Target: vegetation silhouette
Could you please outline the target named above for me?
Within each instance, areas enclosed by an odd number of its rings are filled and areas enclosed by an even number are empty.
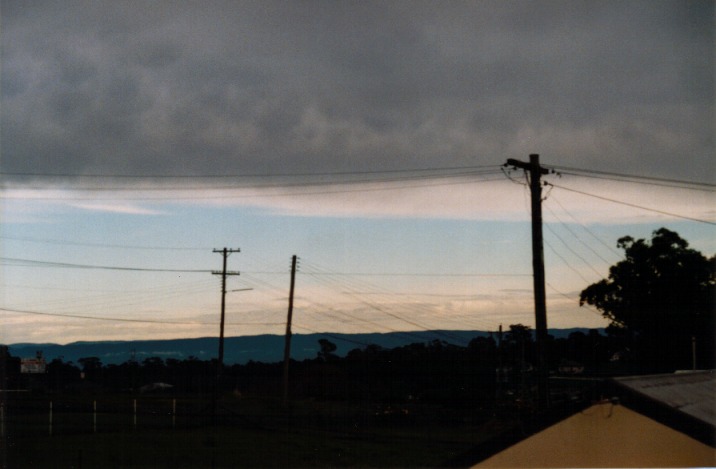
[[[315,358],[291,362],[289,394],[292,400],[318,399],[359,403],[370,414],[381,408],[396,410],[419,407],[441,408],[442,415],[480,420],[491,416],[496,406],[509,407],[518,399],[521,406],[529,405],[534,393],[534,332],[528,325],[511,324],[503,339],[497,336],[477,336],[464,347],[437,340],[389,349],[374,345],[353,349],[344,356],[334,355],[335,345],[327,339],[320,339]],[[216,360],[200,360],[195,357],[183,359],[152,357],[140,361],[130,360],[120,364],[103,364],[98,357],[84,357],[73,363],[57,358],[47,364],[47,373],[41,376],[22,375],[19,371],[19,359],[10,356],[5,347],[5,366],[8,388],[44,390],[54,393],[112,393],[141,394],[143,388],[179,395],[192,394],[210,396],[216,391],[233,395],[278,398],[282,393],[283,363],[252,362],[225,366],[220,381],[216,380]],[[585,373],[620,373],[628,363],[610,362],[609,358],[622,346],[596,330],[589,333],[573,332],[566,338],[548,338],[548,363],[554,373],[572,375],[575,369]],[[155,383],[170,383],[172,388],[147,387]],[[578,364],[571,369],[564,368],[564,363]]]
[[[589,286],[580,293],[580,305],[594,305],[611,323],[608,332],[614,336],[619,336],[629,347],[642,372],[658,372],[692,368],[695,364],[698,368],[714,368],[714,347],[716,264],[716,257],[707,258],[701,253],[689,247],[688,243],[675,232],[662,228],[653,232],[651,241],[626,236],[619,239],[617,246],[624,250],[625,259],[610,267],[609,277]],[[696,364],[693,359],[694,346],[696,351]]]

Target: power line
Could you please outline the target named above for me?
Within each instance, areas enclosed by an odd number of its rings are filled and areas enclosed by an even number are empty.
[[[100,317],[96,316],[84,315],[69,313],[54,313],[26,310],[15,309],[0,307],[0,311],[8,313],[33,315],[77,319],[81,319],[116,322],[141,323],[175,325],[208,326],[216,326],[219,322],[176,321],[166,320],[136,319],[104,316]],[[240,325],[263,326],[268,326],[283,325],[283,323],[277,322],[227,322],[226,325]]]
[[[716,190],[716,184],[696,181],[692,181],[668,178],[649,177],[640,175],[594,170],[548,165],[549,168],[561,174],[610,180],[614,181],[638,183],[660,186],[673,187],[677,187],[687,189],[712,191]]]
[[[364,271],[360,272],[315,272],[311,274],[314,276],[325,276],[329,275],[334,276],[374,277],[462,277],[531,277],[531,274],[521,273],[442,273],[408,272],[368,272]],[[242,273],[257,275],[287,275],[287,272],[281,271],[253,271],[249,270]]]
[[[609,198],[562,186],[549,183],[551,186],[568,191],[610,202],[619,204],[652,212],[687,220],[712,225],[716,225],[716,222],[712,222],[710,221],[664,211],[643,206],[627,202]]]
[[[372,302],[360,297],[360,295],[356,293],[347,292],[347,294],[360,303],[364,304],[370,308],[401,321],[424,330],[435,329],[425,325],[404,317],[401,315],[391,311],[383,305],[379,305],[374,302]],[[447,333],[441,333],[438,335],[443,335],[447,338],[454,340],[461,340],[455,337],[454,337]],[[313,273],[307,272],[309,276]],[[343,286],[340,283],[339,286]]]
[[[591,282],[587,279],[587,278],[583,276],[581,272],[580,272],[570,264],[567,261],[549,242],[545,240],[544,243],[553,253],[554,254],[561,259],[566,266],[585,281],[587,283]]]
[[[148,272],[204,273],[212,273],[212,270],[198,269],[182,269],[148,268],[79,264],[43,261],[27,259],[17,258],[0,257],[0,262],[13,262],[19,264],[10,264],[16,266],[27,267],[70,268]],[[327,275],[345,276],[368,277],[374,276],[379,277],[528,277],[532,275],[528,274],[475,273],[422,273],[388,272],[315,272],[310,275],[316,276]],[[245,271],[244,274],[282,275],[286,275],[286,272],[278,271]]]
[[[562,237],[557,234],[555,230],[553,230],[549,223],[544,225],[552,234],[554,236],[575,256],[578,258],[588,267],[594,272],[599,278],[603,275],[598,271],[582,256],[570,246],[566,242]]]
[[[570,301],[574,300],[574,298],[561,291],[557,289],[549,283],[546,285],[558,294],[570,300]],[[589,305],[584,305],[588,311],[592,312],[599,315],[603,317],[602,313],[595,309]]]
[[[356,296],[357,295],[365,295],[367,291],[373,294],[383,296],[386,304],[381,305],[384,309],[389,306],[385,305],[393,302],[396,295],[391,291],[382,288],[358,278],[332,276],[325,268],[316,266],[312,269],[316,274],[327,275],[327,281],[341,290],[343,294]],[[413,313],[422,311],[428,315],[436,314],[434,310],[420,302],[416,304],[410,304],[409,309]],[[435,329],[435,327],[430,327],[424,326],[425,329]],[[365,304],[365,300],[360,302]],[[322,279],[325,277],[316,277]],[[400,303],[405,306],[404,302]],[[476,319],[473,316],[472,320]]]
[[[169,200],[173,201],[184,200],[250,199],[255,198],[322,195],[365,192],[374,192],[445,186],[472,184],[479,182],[489,182],[502,181],[503,177],[498,178],[486,178],[478,180],[427,183],[419,184],[403,184],[391,186],[368,187],[349,189],[338,189],[326,190],[266,193],[260,194],[227,194],[211,196],[192,196],[180,197],[176,195],[165,197],[119,197],[107,198],[85,197],[33,197],[0,195],[0,199],[12,200],[17,199],[38,201],[45,200],[80,201],[136,201]],[[254,189],[280,189],[285,187],[283,184],[270,187],[258,187]],[[227,190],[238,190],[247,188],[234,187]],[[376,184],[377,182],[365,181],[364,184]],[[323,185],[342,185],[339,183],[331,183]],[[317,186],[315,184],[306,184],[305,187]],[[142,192],[142,189],[135,189],[132,191]],[[111,188],[105,190],[111,193]]]
[[[148,303],[154,303],[171,298],[184,297],[208,291],[208,282],[194,282],[186,285],[169,285],[158,288],[120,292],[104,293],[78,297],[74,296],[33,302],[31,306],[25,304],[25,307],[33,309],[45,309],[49,307],[56,309],[63,306],[67,306],[73,309],[94,310],[101,309],[105,311],[115,308],[126,310],[131,306],[144,305]]]
[[[212,324],[193,322],[158,320],[142,319],[135,319],[111,317],[101,317],[75,314],[39,312],[37,311],[12,309],[8,308],[0,307],[0,311],[17,314],[23,314],[45,316],[69,318],[105,321],[138,323],[163,324],[186,325],[215,325]]]
[[[85,247],[91,247],[117,249],[151,250],[182,251],[205,251],[210,248],[181,247],[163,246],[149,246],[133,245],[111,244],[98,243],[51,239],[45,239],[30,237],[17,237],[0,235],[0,239],[37,243]]]
[[[21,172],[14,172],[0,171],[0,176],[29,177],[47,177],[89,179],[206,179],[236,179],[259,178],[278,178],[342,176],[390,174],[454,171],[497,169],[500,165],[477,165],[473,166],[454,166],[406,169],[349,171],[321,172],[275,173],[222,174],[186,175],[155,174],[133,175],[126,174],[90,173],[85,174],[65,173]]]
[[[315,187],[345,184],[388,183],[434,179],[462,178],[478,176],[486,176],[498,174],[497,170],[476,170],[453,172],[418,173],[410,175],[363,178],[328,178],[319,174],[312,179],[306,179],[302,181],[294,181],[290,178],[281,180],[287,176],[275,177],[276,181],[250,182],[254,178],[244,177],[236,180],[232,186],[222,186],[208,183],[196,185],[167,186],[162,183],[148,187],[144,185],[132,186],[113,185],[85,186],[73,184],[70,189],[77,191],[146,191],[150,192],[161,191],[190,191],[211,189],[215,190],[245,188],[282,188]],[[36,186],[20,185],[22,189],[41,190],[57,190],[58,186],[46,185]]]
[[[192,273],[211,273],[211,270],[189,269],[175,269],[153,268],[127,267],[114,266],[94,265],[66,263],[41,261],[35,260],[15,258],[0,257],[0,262],[11,262],[18,263],[13,265],[23,267],[36,267],[59,268],[89,269],[123,271],[148,272]]]
[[[292,179],[312,177],[316,178],[368,176],[406,174],[413,174],[418,175],[427,174],[431,177],[439,177],[441,173],[448,172],[447,176],[456,175],[462,175],[466,172],[473,172],[497,170],[502,165],[473,165],[469,166],[440,166],[424,168],[391,169],[379,170],[317,172],[225,174],[131,174],[89,173],[82,174],[72,173],[54,173],[34,171],[0,171],[0,177],[37,178],[94,179],[145,180],[185,180],[189,179],[200,180],[238,180],[282,178]],[[683,186],[691,186],[711,191],[716,189],[716,184],[704,182],[669,178],[652,177],[632,174],[555,165],[542,165],[561,174],[586,177],[596,177],[609,180],[688,188]]]
[[[558,198],[551,194],[550,199],[557,203],[567,215],[579,225],[595,240],[615,255],[620,256],[621,254],[611,246],[606,243],[598,236],[583,223],[574,216],[571,212],[567,210],[564,206],[558,199]]]
[[[579,237],[567,224],[563,222],[559,216],[547,205],[547,210],[554,216],[565,229],[571,233],[573,237],[600,259],[606,263],[610,262],[602,256],[593,248]],[[550,231],[554,232],[550,227]]]

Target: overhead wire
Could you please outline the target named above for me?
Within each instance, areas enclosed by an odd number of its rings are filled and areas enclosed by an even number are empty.
[[[99,173],[89,173],[83,174],[74,173],[16,172],[0,171],[0,176],[31,177],[57,177],[61,178],[126,179],[222,179],[255,178],[304,177],[310,176],[315,177],[369,175],[405,173],[416,173],[475,170],[497,169],[499,165],[491,165],[455,166],[443,166],[423,168],[374,170],[346,171],[306,172],[282,173],[258,173],[240,174],[236,173],[230,174],[168,174],[164,173],[158,174],[144,174],[140,175]]]
[[[549,223],[544,223],[543,226],[545,226],[551,234],[561,242],[573,255],[579,259],[599,277],[601,277],[602,274],[598,271],[580,254],[575,250],[551,227]]]
[[[590,251],[603,262],[607,263],[611,262],[606,259],[598,252],[587,243],[573,230],[549,207],[547,205],[547,209],[554,218],[558,221],[560,225],[572,235],[575,240],[576,240],[583,246]]]
[[[546,285],[555,292],[560,295],[571,301],[575,300],[576,299],[572,297],[556,288],[548,282],[546,282]],[[597,310],[591,306],[589,305],[583,305],[581,306],[586,306],[586,309],[591,312],[603,317],[602,313]]]
[[[401,331],[389,327],[379,323],[374,320],[359,316],[324,305],[311,301],[314,303],[322,307],[325,315],[326,310],[330,311],[329,316],[334,318],[340,320],[337,315],[344,316],[362,323],[368,324],[391,332],[410,334],[409,332]],[[335,279],[331,279],[324,271],[321,280],[331,288],[335,288],[340,290],[341,286],[346,287],[345,277],[339,280]],[[317,270],[314,268],[308,267],[304,272],[306,275],[313,276],[312,270]],[[422,328],[422,325],[417,327]]]
[[[346,312],[304,296],[299,294],[296,298],[294,313],[294,318],[309,315],[315,320],[321,322],[325,322],[326,317],[334,319],[342,323],[346,323],[346,317],[359,323],[365,323],[378,330],[383,330],[401,335],[409,336],[409,333],[390,328],[373,320]],[[257,283],[268,285],[272,288],[276,288],[267,282],[256,279]],[[312,306],[314,311],[307,311],[303,304]],[[302,315],[297,312],[302,310]]]
[[[6,265],[11,265],[17,267],[31,267],[54,268],[80,269],[97,270],[125,271],[163,273],[212,273],[212,270],[198,269],[181,269],[131,267],[117,266],[98,265],[43,261],[28,259],[18,258],[0,257],[0,263]]]
[[[42,177],[51,179],[61,177],[73,181],[67,188],[66,180],[64,185],[50,184],[31,186],[24,184],[18,184],[18,189],[33,190],[55,190],[120,192],[124,191],[145,192],[170,191],[174,192],[193,191],[214,191],[244,189],[276,189],[315,188],[325,186],[352,185],[382,185],[379,189],[392,189],[383,185],[424,180],[471,179],[482,176],[498,175],[497,165],[485,166],[455,167],[376,171],[326,172],[287,174],[185,176],[162,175],[153,179],[151,176],[77,175],[50,175],[39,173],[4,173],[17,177]],[[119,181],[136,180],[139,184],[130,185],[104,184],[97,186],[87,186],[77,182],[87,179],[107,179],[115,182]],[[182,186],[173,186],[158,182],[173,179],[182,180]],[[218,179],[230,180],[232,185],[218,185],[210,181]],[[376,190],[376,188],[363,187],[357,190]],[[252,195],[243,194],[234,196],[247,197]],[[74,198],[71,200],[85,200],[88,198]],[[193,184],[183,182],[194,180]],[[14,188],[11,183],[7,188]],[[334,188],[329,193],[337,192]],[[152,185],[146,186],[149,181]],[[351,192],[356,190],[347,189]]]
[[[141,319],[95,316],[66,313],[56,313],[42,312],[29,310],[0,307],[0,312],[31,315],[80,319],[90,320],[120,322],[135,323],[160,324],[187,325],[218,325],[218,323],[202,323],[191,321],[179,321],[163,320]]]
[[[561,209],[585,231],[589,235],[596,241],[603,246],[612,253],[618,256],[622,255],[610,245],[609,245],[592,231],[589,227],[575,217],[559,200],[553,192],[548,200],[553,201],[559,205]],[[550,212],[558,219],[559,219],[553,211],[548,207],[547,207]],[[604,259],[595,252],[599,257],[606,262],[610,262]],[[590,244],[584,243],[587,247]],[[580,237],[575,234],[578,239]],[[562,223],[567,226],[563,221]]]
[[[591,283],[580,271],[575,268],[555,249],[548,241],[543,239],[543,243],[560,259],[561,259],[565,266],[571,270],[583,280],[587,283]]]
[[[249,189],[318,187],[345,184],[359,184],[394,183],[434,179],[465,178],[479,176],[487,176],[499,174],[495,168],[487,170],[462,170],[450,172],[438,172],[396,176],[372,177],[368,178],[336,179],[326,178],[319,173],[313,175],[314,179],[308,179],[295,181],[291,178],[286,176],[266,176],[272,180],[261,182],[249,182],[255,178],[247,177],[235,177],[232,185],[201,184],[174,186],[162,184],[147,186],[143,184],[128,186],[114,185],[86,186],[74,184],[70,186],[73,191],[146,191],[150,192],[171,191],[221,190],[242,188]],[[34,190],[58,190],[56,186],[44,184],[36,186],[21,185],[21,189]]]
[[[552,186],[566,191],[580,194],[602,200],[651,212],[696,222],[712,225],[716,225],[716,222],[706,220],[665,211],[647,207],[644,206],[602,196],[571,188],[560,185],[549,183]]]
[[[41,197],[21,195],[9,197],[0,193],[0,199],[17,199],[39,201],[47,200],[78,201],[152,201],[213,200],[227,200],[250,199],[295,196],[327,195],[351,193],[388,191],[420,188],[472,184],[479,182],[491,182],[502,181],[501,176],[476,180],[469,180],[445,182],[439,181],[430,183],[389,185],[366,182],[366,186],[358,188],[342,189],[310,190],[288,192],[280,190],[276,192],[266,193],[239,194],[205,195],[180,196],[173,194],[166,197],[152,197],[148,196],[132,197],[76,197],[65,196]],[[275,187],[253,188],[256,189],[284,189],[283,184]],[[230,191],[245,189],[240,187],[233,187]],[[342,186],[341,182],[336,184],[326,184],[332,186]],[[134,192],[142,192],[142,189],[135,189]],[[310,184],[305,187],[315,186]],[[111,193],[111,188],[106,191]]]
[[[0,307],[0,312],[15,314],[36,315],[41,316],[65,318],[91,320],[115,322],[155,324],[172,325],[207,326],[219,326],[219,321],[213,322],[186,321],[166,320],[139,319],[103,316],[96,316],[67,313],[53,313],[11,308]],[[278,323],[266,323],[246,322],[240,323],[234,322],[226,324],[233,325],[275,325]]]
[[[627,182],[665,187],[673,187],[693,190],[716,191],[716,184],[704,182],[684,180],[672,178],[663,178],[606,171],[550,165],[541,165],[547,168],[551,169],[559,174],[608,180],[619,182]]]
[[[440,329],[414,320],[405,318],[402,314],[397,313],[388,306],[392,300],[391,296],[391,292],[387,291],[375,293],[382,293],[388,300],[384,301],[379,304],[377,302],[368,300],[362,297],[359,292],[367,286],[365,282],[356,289],[347,285],[344,278],[336,279],[338,289],[360,303],[365,305],[379,312],[416,327],[420,330],[429,330]],[[418,302],[410,306],[413,311],[422,311],[428,314],[433,314],[434,312]],[[454,340],[462,340],[447,333],[438,334]]]
[[[8,240],[34,243],[84,247],[115,249],[146,250],[169,251],[206,251],[210,252],[213,248],[203,247],[160,246],[133,245],[89,242],[82,242],[69,240],[47,239],[32,237],[20,237],[4,235],[0,235],[0,239],[4,239]]]
[[[545,169],[550,169],[559,175],[563,174],[584,175],[595,175],[607,180],[608,176],[613,177],[615,181],[626,182],[649,183],[656,185],[669,183],[684,189],[692,189],[712,191],[716,191],[716,184],[702,182],[663,178],[658,178],[601,171],[590,170],[549,165],[542,165]],[[574,189],[548,182],[544,182],[545,186],[549,186],[611,202],[669,216],[712,225],[716,225],[716,222],[664,211],[606,197]],[[506,178],[514,183],[522,184],[511,177],[512,170],[505,169],[503,165],[502,171]],[[528,172],[524,171],[525,178],[529,178]]]
[[[84,296],[74,296],[57,299],[47,299],[26,304],[27,307],[51,307],[55,309],[66,307],[74,309],[81,308],[87,310],[93,310],[101,307],[104,310],[116,308],[127,308],[131,306],[143,305],[189,295],[193,295],[203,292],[208,292],[210,287],[214,289],[215,281],[195,283],[185,286],[173,285],[149,289],[128,295],[124,292],[115,292]]]

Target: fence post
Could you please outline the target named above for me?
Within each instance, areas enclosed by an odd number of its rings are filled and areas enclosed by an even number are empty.
[[[176,399],[173,399],[172,404],[172,429],[175,429],[176,421]]]
[[[97,402],[95,399],[93,402],[93,433],[97,433]]]
[[[48,432],[49,436],[52,436],[53,418],[53,403],[51,400],[49,403],[49,423]]]
[[[137,427],[137,400],[135,399],[133,399],[133,425],[135,431]]]

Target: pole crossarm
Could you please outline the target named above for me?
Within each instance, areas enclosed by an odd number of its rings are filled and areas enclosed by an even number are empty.
[[[518,160],[512,159],[508,159],[505,166],[511,166],[529,171],[537,170],[540,174],[545,175],[550,173],[550,169],[540,166],[538,160],[535,167],[533,161],[527,162],[523,162]]]

